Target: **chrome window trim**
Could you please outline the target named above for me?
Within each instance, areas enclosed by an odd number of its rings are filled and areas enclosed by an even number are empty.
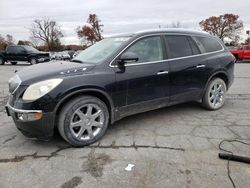
[[[152,36],[172,35],[192,36],[207,37],[202,35],[197,34],[173,33],[156,33],[154,34],[150,34],[142,36],[137,38],[131,42],[120,52],[115,56],[109,64],[109,67],[119,67],[116,65],[112,65],[112,64],[116,59],[119,56],[127,49],[133,44],[137,41],[143,38],[149,37]],[[189,56],[181,57],[177,58],[165,59],[158,61],[152,61],[148,62],[136,63],[125,64],[125,67],[130,66],[144,65],[147,64],[159,63],[171,61],[183,59],[194,57],[197,57],[205,55],[213,54],[224,51],[225,49],[223,45],[221,44],[217,38],[213,38],[218,41],[217,42],[221,45],[222,49],[217,51],[204,53]]]

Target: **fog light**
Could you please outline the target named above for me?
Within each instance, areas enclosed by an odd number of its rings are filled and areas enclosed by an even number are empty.
[[[19,113],[17,114],[17,118],[22,121],[31,121],[38,120],[42,118],[42,113],[41,113],[35,112],[37,113]]]

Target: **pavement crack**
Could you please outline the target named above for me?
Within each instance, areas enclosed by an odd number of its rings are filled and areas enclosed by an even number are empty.
[[[184,148],[172,147],[164,146],[160,146],[154,145],[156,146],[142,145],[136,145],[134,144],[129,146],[123,145],[117,145],[115,146],[111,144],[112,145],[102,146],[103,145],[95,146],[87,146],[87,148],[97,148],[104,149],[108,148],[113,149],[128,148],[132,148],[137,150],[139,148],[145,148],[160,149],[176,150],[179,151],[185,151],[185,149]]]
[[[53,157],[54,157],[58,156],[58,152],[59,152],[66,149],[71,148],[68,146],[66,147],[61,147],[54,151],[55,152],[50,153],[50,155],[38,155],[37,152],[35,152],[32,154],[22,155],[18,155],[12,158],[6,158],[0,159],[0,163],[12,163],[21,162],[29,158],[34,159],[44,158],[48,160]]]
[[[16,135],[15,135],[11,137],[5,140],[4,140],[2,144],[4,144],[10,141],[15,139],[16,137]]]

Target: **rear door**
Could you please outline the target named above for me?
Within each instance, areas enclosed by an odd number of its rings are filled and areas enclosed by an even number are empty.
[[[165,36],[167,49],[169,61],[170,71],[169,77],[170,79],[170,103],[177,103],[192,100],[198,98],[201,94],[202,90],[204,87],[207,79],[206,70],[206,61],[204,61],[200,55],[201,51],[191,37],[183,35],[178,35],[170,34]]]
[[[139,59],[137,62],[130,63],[126,63],[124,67],[115,67],[117,88],[116,91],[117,101],[120,107],[120,115],[124,116],[156,108],[168,104],[169,100],[169,78],[168,76],[169,66],[165,58],[165,52],[161,35],[152,36],[144,37],[139,39],[126,49],[123,53],[128,52],[132,52],[136,54]]]

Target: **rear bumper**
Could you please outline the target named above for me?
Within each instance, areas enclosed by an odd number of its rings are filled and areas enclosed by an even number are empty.
[[[12,117],[16,126],[26,137],[39,139],[46,140],[50,139],[53,135],[54,129],[55,116],[54,113],[44,113],[40,110],[29,110],[17,109],[9,105],[9,103],[5,106],[7,114]],[[19,118],[19,114],[30,115],[35,113],[42,113],[42,117],[40,119],[36,120],[23,120]]]

